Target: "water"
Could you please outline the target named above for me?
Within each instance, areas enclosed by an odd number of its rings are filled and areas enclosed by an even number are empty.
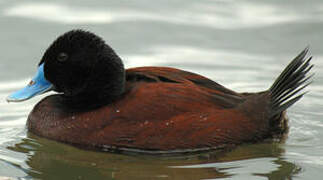
[[[323,74],[322,48],[323,34],[323,2],[319,0],[303,1],[299,0],[289,1],[269,0],[265,1],[249,0],[234,1],[230,0],[162,0],[110,1],[62,0],[54,1],[10,0],[0,0],[0,60],[0,179],[96,179],[210,179],[221,178],[244,179],[316,179],[323,175],[323,130],[322,114]],[[28,133],[25,128],[26,119],[32,108],[42,97],[18,104],[8,104],[4,99],[10,92],[24,86],[36,70],[36,66],[47,47],[60,33],[76,28],[87,29],[100,35],[121,55],[127,67],[144,66],[148,65],[177,67],[204,75],[236,91],[260,91],[269,87],[274,79],[289,61],[306,46],[310,45],[314,60],[316,73],[314,83],[308,88],[310,92],[287,112],[290,118],[290,130],[288,138],[282,143],[264,143],[252,145],[243,145],[231,151],[173,158],[142,156],[132,156],[86,151],[63,144],[40,138]]]

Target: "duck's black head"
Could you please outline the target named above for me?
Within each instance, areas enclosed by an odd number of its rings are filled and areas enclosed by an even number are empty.
[[[39,68],[43,65],[44,78],[51,83],[56,91],[62,92],[64,97],[74,102],[83,102],[88,103],[90,102],[94,103],[99,100],[109,101],[119,96],[124,92],[125,82],[125,72],[123,64],[121,60],[111,47],[110,47],[99,37],[91,32],[80,30],[72,30],[58,37],[49,47],[44,54],[39,64]],[[15,102],[20,100],[11,100]],[[33,85],[33,81],[29,84]],[[8,99],[10,101],[10,95]]]

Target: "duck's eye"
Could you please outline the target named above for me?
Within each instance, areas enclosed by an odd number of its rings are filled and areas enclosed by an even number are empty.
[[[57,57],[57,60],[60,62],[65,62],[68,58],[68,54],[61,52],[63,53],[59,53]]]

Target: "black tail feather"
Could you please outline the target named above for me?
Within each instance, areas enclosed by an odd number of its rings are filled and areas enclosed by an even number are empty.
[[[306,58],[310,48],[307,47],[295,58],[292,61],[284,70],[272,85],[269,90],[271,94],[271,108],[272,110],[270,116],[272,117],[282,112],[291,106],[300,99],[301,99],[306,92],[298,95],[297,94],[307,87],[311,82],[310,80],[314,74],[308,75],[309,71],[312,69],[313,65],[311,65],[311,61],[312,57]]]

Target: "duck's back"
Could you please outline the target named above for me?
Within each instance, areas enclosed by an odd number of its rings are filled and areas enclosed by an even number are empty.
[[[62,95],[53,95],[46,98],[36,105],[29,117],[28,122],[29,130],[41,136],[86,147],[108,148],[132,151],[142,150],[146,152],[157,153],[183,151],[192,151],[212,149],[248,142],[255,141],[269,135],[268,122],[266,114],[266,93],[246,95],[236,93],[206,78],[196,74],[171,68],[151,67],[127,69],[127,77],[126,93],[119,99],[114,102],[100,108],[86,111],[76,111],[65,106]],[[264,101],[259,101],[260,97]]]

